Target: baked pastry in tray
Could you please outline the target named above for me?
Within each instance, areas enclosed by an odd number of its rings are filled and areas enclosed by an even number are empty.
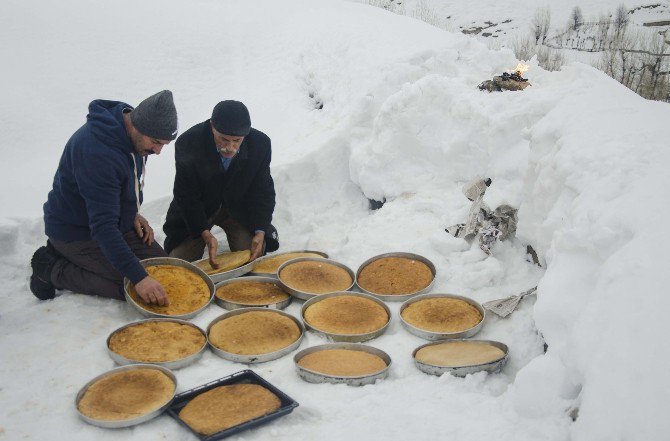
[[[241,250],[243,251],[225,252],[220,254],[215,257],[215,260],[219,267],[215,269],[209,264],[209,259],[204,259],[193,263],[207,274],[211,275],[235,269],[249,262],[251,255],[250,250]]]
[[[324,258],[320,254],[309,252],[289,252],[267,257],[257,262],[252,269],[252,273],[274,274],[282,264],[290,260],[302,257]]]
[[[389,322],[389,317],[385,309],[375,301],[367,298],[351,295],[338,295],[315,302],[304,310],[304,319],[311,326],[325,333],[347,335],[364,334],[376,331],[384,327]]]
[[[206,343],[206,336],[196,327],[176,322],[162,321],[147,321],[124,327],[111,335],[108,346],[110,350],[129,360],[145,363],[169,362],[179,360],[195,354],[201,350]]]
[[[281,407],[281,401],[275,394],[260,385],[254,384],[236,384],[220,386],[198,395],[186,404],[179,413],[179,418],[200,435],[211,435],[274,411]]]
[[[145,303],[138,295],[133,284],[129,284],[128,294],[139,306],[148,311],[160,314],[169,315],[181,315],[190,313],[196,311],[206,305],[210,299],[210,289],[208,285],[199,274],[184,267],[172,265],[152,265],[145,268],[149,276],[160,282],[167,294],[170,305],[162,306]]]
[[[455,341],[429,345],[418,350],[415,355],[415,359],[422,363],[435,366],[450,367],[475,366],[494,362],[501,359],[506,355],[503,350],[491,344],[485,342],[469,341]]]
[[[265,354],[277,351],[289,346],[301,337],[301,330],[294,320],[279,312],[269,311],[250,311],[228,317],[213,324],[209,332],[209,340],[211,344],[225,352],[242,355],[256,355]]]
[[[421,291],[432,283],[434,276],[430,268],[424,263],[418,260],[402,257],[384,257],[376,260],[365,266],[360,272],[357,279],[358,285],[365,290],[372,293],[384,295],[403,295],[410,294]]]
[[[308,354],[299,360],[298,364],[304,368],[321,374],[335,376],[367,376],[381,371],[388,366],[381,357],[367,352],[347,349],[327,349]]]
[[[274,283],[254,281],[246,281],[240,280],[218,287],[215,294],[217,298],[230,302],[243,305],[260,306],[274,304],[288,299],[290,296]]]
[[[279,276],[281,281],[289,287],[299,291],[316,294],[321,294],[339,291],[345,291],[351,287],[353,280],[348,271],[341,267],[328,262],[310,261],[298,261],[300,262],[290,263],[283,268]]]
[[[167,375],[156,369],[147,369],[139,368],[111,374],[90,385],[78,403],[78,410],[84,415],[95,420],[110,421],[120,421],[136,418],[151,413],[169,402],[174,395],[175,384]]]
[[[421,300],[409,304],[401,313],[403,320],[407,323],[417,328],[427,331],[439,333],[455,333],[464,331],[473,328],[482,321],[483,317],[481,313],[475,306],[461,299],[442,297],[435,297]]]

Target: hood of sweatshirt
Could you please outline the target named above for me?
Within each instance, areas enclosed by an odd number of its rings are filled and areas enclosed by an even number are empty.
[[[127,108],[132,110],[133,107],[125,103],[117,101],[101,100],[94,100],[89,105],[87,119],[93,135],[104,144],[127,153],[135,153],[135,148],[131,140],[126,131],[123,119],[123,110]]]

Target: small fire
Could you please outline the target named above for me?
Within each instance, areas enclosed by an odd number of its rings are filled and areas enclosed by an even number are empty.
[[[527,72],[529,70],[529,66],[521,63],[518,63],[517,67],[514,70],[515,73],[520,77],[524,76],[523,75],[523,73]]]

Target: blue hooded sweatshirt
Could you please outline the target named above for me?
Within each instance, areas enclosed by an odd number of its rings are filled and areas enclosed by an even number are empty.
[[[111,263],[120,273],[134,283],[141,281],[148,274],[123,238],[123,234],[134,228],[134,220],[138,210],[138,203],[135,191],[135,166],[138,178],[141,173],[142,160],[126,131],[123,120],[123,109],[133,109],[130,105],[121,102],[102,100],[95,100],[90,103],[86,123],[72,135],[66,145],[53,181],[53,187],[44,206],[45,231],[47,236],[64,242],[94,240]],[[140,190],[139,198],[141,203],[142,195]]]

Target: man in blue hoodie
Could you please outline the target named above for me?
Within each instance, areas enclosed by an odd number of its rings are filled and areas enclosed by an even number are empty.
[[[165,90],[142,101],[135,109],[124,102],[97,100],[90,103],[86,123],[73,134],[66,145],[53,181],[53,187],[44,206],[45,231],[48,238],[47,245],[39,248],[31,259],[32,274],[29,286],[34,295],[42,300],[55,298],[55,289],[67,289],[78,293],[123,299],[123,277],[127,277],[135,286],[137,293],[145,302],[161,305],[169,303],[164,289],[159,282],[148,276],[139,259],[167,256],[165,252],[154,240],[153,230],[145,219],[139,214],[144,180],[146,157],[151,154],[159,154],[162,148],[177,137],[177,116],[171,91]]]

